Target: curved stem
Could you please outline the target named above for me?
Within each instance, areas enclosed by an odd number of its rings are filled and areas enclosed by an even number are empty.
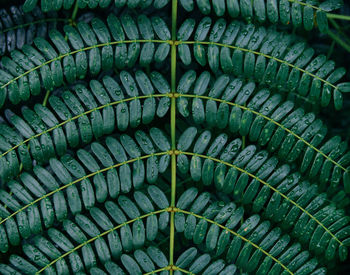
[[[155,274],[162,271],[167,270],[171,270],[169,271],[174,270],[172,271],[177,270],[187,274],[194,275],[196,274],[191,272],[187,270],[186,270],[174,265],[168,265],[168,266],[161,268],[158,269],[147,273],[142,274],[144,275],[148,275]]]
[[[331,13],[327,13],[327,17],[331,19],[335,19],[344,20],[350,21],[350,16],[346,15],[338,14]]]
[[[54,130],[63,126],[68,123],[77,119],[81,117],[89,114],[97,110],[100,110],[110,106],[112,106],[137,99],[143,99],[155,97],[165,97],[170,95],[168,94],[151,94],[149,95],[137,96],[116,101],[106,104],[100,106],[89,110],[78,115],[72,117],[48,129],[42,132],[32,136],[29,138],[24,140],[20,143],[12,147],[0,155],[0,159],[12,151],[23,145],[27,143],[31,140],[39,137],[44,134],[48,133]]]
[[[196,44],[211,45],[215,45],[221,47],[227,47],[227,48],[240,50],[244,52],[252,53],[256,55],[262,56],[266,58],[274,60],[279,63],[284,64],[290,67],[308,75],[311,77],[316,79],[328,85],[334,89],[336,90],[339,89],[335,85],[324,79],[320,77],[315,74],[309,72],[286,61],[267,54],[245,48],[240,47],[221,43],[205,41],[178,41],[177,43],[178,45],[183,44]]]
[[[150,272],[144,273],[142,274],[145,275],[149,275],[158,273],[162,271],[169,270],[171,269],[171,267],[169,264],[168,266],[161,268],[155,270]]]
[[[263,253],[267,256],[272,259],[277,263],[290,274],[294,275],[292,274],[295,274],[289,270],[283,263],[256,244],[252,242],[248,239],[234,231],[212,220],[200,215],[184,210],[177,208],[173,210],[176,212],[179,212],[184,214],[191,215],[195,217],[206,221],[209,223],[214,224],[224,230],[225,230],[234,235],[253,246],[254,247]]]
[[[248,107],[231,102],[220,99],[207,96],[188,94],[176,94],[176,96],[181,97],[195,98],[199,98],[208,100],[212,100],[218,102],[223,103],[240,108],[240,109],[248,111],[267,120],[271,122],[277,126],[295,137],[309,147],[337,166],[345,172],[348,172],[348,169],[347,169],[314,146],[303,138],[273,119],[254,110]]]
[[[290,270],[277,259],[270,254],[258,245],[234,231],[212,220],[200,215],[184,210],[177,208],[168,207],[160,210],[149,213],[128,221],[124,223],[114,227],[108,230],[89,239],[63,254],[59,257],[52,261],[44,267],[37,272],[36,271],[36,275],[44,271],[44,270],[58,261],[97,239],[102,237],[117,229],[141,219],[147,218],[149,216],[159,214],[163,212],[174,212],[182,213],[187,215],[191,215],[199,219],[203,219],[209,223],[214,224],[221,228],[238,237],[244,241],[248,243],[269,257],[277,263],[289,273],[294,274]],[[170,265],[161,269],[162,271],[167,269],[171,271],[173,270],[186,271],[178,267],[174,267],[174,265],[168,264]]]
[[[55,58],[46,61],[41,64],[36,66],[29,70],[15,77],[1,86],[0,89],[1,90],[22,77],[28,75],[28,74],[41,68],[46,65],[50,64],[55,61],[61,60],[65,57],[96,48],[121,44],[143,43],[150,43],[148,42],[157,43],[163,43],[172,44],[172,41],[161,40],[143,39],[135,39],[137,40],[116,41],[98,44],[90,46],[76,50],[60,55]]]
[[[265,185],[275,192],[298,208],[312,219],[318,224],[336,241],[341,245],[344,245],[343,242],[338,239],[327,227],[309,212],[287,196],[271,185],[248,171],[233,164],[223,161],[219,159],[204,155],[191,152],[189,152],[177,151],[176,154],[182,154],[192,156],[196,156],[202,158],[211,160],[225,165],[234,168],[240,172],[245,174]]]
[[[44,66],[70,55],[73,55],[80,52],[91,50],[91,49],[120,44],[143,43],[166,43],[170,45],[175,44],[175,45],[186,44],[192,44],[213,45],[235,49],[261,56],[265,57],[265,58],[274,60],[279,63],[284,64],[290,67],[308,75],[313,78],[318,80],[328,85],[337,91],[338,87],[326,80],[316,75],[283,60],[260,52],[236,46],[221,43],[205,41],[183,41],[161,40],[145,40],[136,40],[116,41],[99,44],[87,47],[70,52],[59,56],[53,59],[47,61],[15,77],[1,86],[0,90],[6,87],[15,81],[28,74],[39,69]]]
[[[47,268],[51,266],[58,261],[65,257],[84,246],[92,242],[97,239],[102,237],[124,226],[139,220],[149,217],[149,216],[159,214],[168,211],[168,208],[167,208],[156,211],[152,212],[151,212],[136,218],[123,223],[108,230],[94,237],[89,239],[63,254],[59,257],[52,261],[44,267],[37,272],[36,273],[36,274],[40,274],[42,272]]]
[[[78,11],[79,7],[78,3],[80,2],[77,0],[76,1],[72,14],[71,18],[72,22],[76,22],[75,21]]]
[[[5,153],[0,154],[0,158],[4,157],[4,156],[17,148],[22,145],[26,144],[31,140],[39,137],[42,135],[50,132],[57,128],[61,127],[67,123],[75,120],[82,116],[86,115],[96,110],[100,110],[109,106],[112,106],[123,102],[127,102],[136,99],[144,99],[150,97],[179,97],[200,98],[228,104],[228,105],[237,107],[243,110],[246,110],[269,121],[277,126],[282,129],[291,134],[318,153],[328,160],[341,169],[345,172],[349,171],[340,164],[307,141],[303,138],[273,119],[258,112],[245,106],[241,105],[228,101],[220,99],[207,96],[188,94],[171,93],[169,94],[156,94],[134,97],[112,102],[87,111],[81,114],[75,116],[67,120],[60,123],[55,126],[33,136],[25,140],[9,149]],[[176,137],[173,133],[171,137]]]
[[[68,19],[64,18],[44,18],[42,19],[37,20],[30,22],[25,23],[23,24],[17,25],[1,30],[0,29],[0,33],[5,33],[9,31],[14,30],[21,28],[24,28],[29,26],[38,24],[42,23],[57,22],[64,22],[68,23],[69,21]]]
[[[0,225],[20,212],[35,204],[48,197],[52,195],[69,187],[70,186],[82,181],[85,179],[92,177],[97,174],[105,172],[114,168],[140,160],[146,159],[151,157],[154,156],[159,156],[167,154],[171,154],[171,152],[166,151],[168,152],[161,152],[147,155],[132,159],[104,168],[80,178],[73,181],[60,187],[59,188],[48,193],[43,196],[38,198],[31,202],[31,203],[27,204],[10,215],[0,221]]]

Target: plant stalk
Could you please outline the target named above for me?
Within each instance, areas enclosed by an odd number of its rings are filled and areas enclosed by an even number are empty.
[[[172,0],[172,32],[171,55],[171,91],[172,95],[171,100],[171,116],[170,120],[171,128],[171,145],[172,149],[171,160],[171,203],[170,207],[173,208],[175,207],[176,192],[176,157],[175,153],[176,149],[176,99],[175,95],[176,91],[176,35],[177,11],[177,0]],[[175,228],[175,224],[174,217],[175,213],[171,210],[170,217],[170,230],[169,253],[169,265],[172,266],[174,265],[174,250]],[[170,268],[170,275],[173,275],[173,270]]]
[[[327,18],[335,19],[344,20],[350,21],[350,16],[340,14],[328,13],[327,14]]]

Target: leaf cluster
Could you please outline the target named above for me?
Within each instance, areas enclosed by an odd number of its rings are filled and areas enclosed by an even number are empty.
[[[329,20],[342,5],[342,1],[253,0],[24,0],[22,5],[0,10],[0,274],[203,274],[207,275],[268,274],[339,274],[346,265],[350,240],[349,194],[350,190],[350,155],[347,142],[339,136],[329,134],[329,127],[319,112],[340,112],[350,87],[345,70],[316,49],[307,36],[310,31],[330,34]]]

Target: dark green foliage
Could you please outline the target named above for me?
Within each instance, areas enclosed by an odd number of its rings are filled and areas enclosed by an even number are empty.
[[[32,139],[29,143],[29,147],[24,144],[18,147],[2,159],[1,176],[5,181],[18,175],[21,161],[25,170],[32,170],[32,159],[36,160],[39,164],[46,163],[50,157],[61,156],[66,153],[67,148],[74,148],[89,143],[93,140],[112,133],[116,129],[123,131],[130,127],[135,128],[141,124],[149,124],[157,117],[164,118],[170,106],[166,103],[170,100],[165,97],[153,97],[155,92],[164,92],[156,88],[163,89],[165,93],[170,92],[165,86],[161,87],[158,83],[162,81],[168,85],[166,81],[161,74],[155,71],[150,74],[150,78],[140,69],[134,76],[123,70],[118,81],[106,75],[101,81],[91,80],[88,87],[80,84],[73,86],[71,91],[66,90],[58,96],[50,96],[48,108],[39,103],[32,109],[22,108],[22,118],[8,110],[4,110],[10,126],[1,124],[3,136],[2,143],[3,151],[11,150],[11,147],[36,134],[46,133],[40,136],[40,143],[45,145],[41,147],[36,139]],[[127,99],[139,95],[145,98],[131,100]],[[141,108],[141,101],[144,108]],[[127,77],[128,82],[124,82]]]
[[[58,22],[67,22],[69,20],[59,19],[57,14],[53,13],[47,14],[43,13],[39,8],[35,8],[31,13],[23,13],[21,7],[11,6],[9,10],[3,9],[0,10],[0,49],[0,54],[1,56],[16,49],[21,49],[26,44],[32,45],[34,37],[40,37],[47,38],[48,29],[56,28]]]
[[[51,90],[66,83],[72,84],[79,79],[83,79],[88,75],[95,78],[101,71],[108,71],[114,66],[120,69],[133,67],[138,59],[143,66],[148,65],[154,58],[155,62],[163,62],[169,53],[169,47],[158,46],[155,51],[153,44],[146,43],[141,47],[139,43],[122,44],[118,41],[141,39],[150,39],[147,33],[151,31],[151,39],[168,39],[163,37],[168,30],[163,30],[158,38],[153,33],[152,28],[139,29],[134,19],[128,15],[124,15],[119,19],[111,13],[105,22],[95,17],[90,24],[79,22],[76,28],[68,25],[64,26],[64,34],[52,29],[49,33],[49,42],[37,36],[34,40],[35,47],[27,45],[23,47],[21,51],[15,51],[11,53],[11,59],[5,57],[0,61],[4,68],[0,70],[1,82],[1,88],[0,107],[8,100],[14,104],[28,100],[31,95],[38,95],[44,90]],[[153,27],[157,36],[157,28],[166,26],[162,19],[156,17],[154,18],[141,17],[141,20],[147,20]],[[151,49],[147,45],[153,45]]]
[[[306,45],[299,37],[278,32],[273,28],[267,29],[250,24],[246,25],[234,21],[229,24],[222,18],[213,23],[208,16],[201,20],[196,28],[186,20],[179,29],[187,34],[187,37],[177,37],[182,41],[192,40],[209,41],[206,43],[189,45],[184,42],[179,47],[179,57],[185,65],[191,64],[191,47],[193,47],[193,56],[198,63],[203,66],[208,65],[213,72],[217,73],[220,68],[224,73],[251,78],[255,81],[277,89],[284,92],[297,92],[302,96],[307,98],[323,107],[327,106],[333,97],[335,109],[342,109],[342,92],[348,92],[348,84],[340,84],[336,83],[345,75],[345,68],[335,68],[335,63],[327,59],[325,55],[314,56],[314,50]],[[190,38],[191,33],[195,34],[194,39]]]
[[[268,22],[272,24],[281,23],[285,25],[291,24],[296,27],[302,26],[308,31],[312,30],[315,23],[314,16],[321,32],[328,32],[328,21],[325,13],[341,7],[342,5],[342,1],[335,0],[325,1],[321,3],[317,1],[279,0],[256,0],[252,1],[246,0],[239,0],[235,1],[225,0],[182,0],[180,2],[186,11],[193,11],[195,7],[194,3],[196,3],[199,11],[204,15],[208,15],[212,13],[219,17],[223,16],[226,14],[233,18],[242,17],[249,21],[253,20],[262,23]]]
[[[341,7],[343,1],[251,0],[26,0],[19,6],[0,11],[0,222],[0,274],[176,274],[232,275],[243,274],[344,274],[350,241],[349,195],[350,191],[350,154],[346,139],[332,132],[332,127],[323,118],[323,113],[339,111],[345,105],[350,87],[346,71],[317,48],[311,38],[311,30],[320,38],[330,33],[329,18],[339,15],[329,13]]]
[[[307,174],[312,179],[317,179],[323,186],[327,181],[336,186],[343,180],[345,185],[349,184],[346,173],[342,168],[350,165],[350,154],[346,150],[347,146],[346,142],[342,142],[341,138],[336,136],[325,142],[327,129],[321,120],[316,118],[315,113],[307,113],[301,108],[296,108],[292,101],[283,101],[282,96],[277,94],[272,95],[268,89],[257,89],[254,81],[247,82],[238,78],[233,78],[225,73],[216,79],[206,71],[201,73],[197,79],[194,71],[189,71],[180,79],[177,92],[183,94],[193,91],[195,95],[205,97],[201,98],[197,97],[192,98],[180,97],[177,108],[182,116],[192,118],[195,124],[202,124],[220,129],[227,129],[232,133],[238,133],[242,136],[247,136],[251,142],[256,142],[261,146],[266,146],[270,152],[275,152],[278,158],[287,162],[293,162],[299,158],[301,162],[300,172]],[[306,145],[307,142],[317,148],[318,152]],[[181,83],[192,83],[184,88]],[[209,96],[212,100],[204,99]]]
[[[125,6],[132,9],[137,8],[144,9],[152,6],[156,9],[160,9],[165,7],[169,2],[171,0],[39,0],[25,0],[23,7],[24,11],[28,12],[34,9],[36,5],[41,4],[41,9],[45,12],[64,9],[69,10],[75,5],[81,9],[87,8],[91,9],[100,8],[107,8],[113,3],[117,8],[121,8]]]

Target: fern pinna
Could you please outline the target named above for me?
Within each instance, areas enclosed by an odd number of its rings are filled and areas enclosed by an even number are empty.
[[[349,208],[350,202],[350,156],[345,131],[337,135],[326,113],[346,114],[347,97],[350,87],[345,69],[334,48],[341,53],[348,51],[345,22],[350,19],[346,14],[349,5],[339,0],[313,1],[295,0],[26,0],[1,7],[0,17],[0,274],[204,274],[208,275],[247,274],[340,274],[349,271],[347,262],[350,242]]]

